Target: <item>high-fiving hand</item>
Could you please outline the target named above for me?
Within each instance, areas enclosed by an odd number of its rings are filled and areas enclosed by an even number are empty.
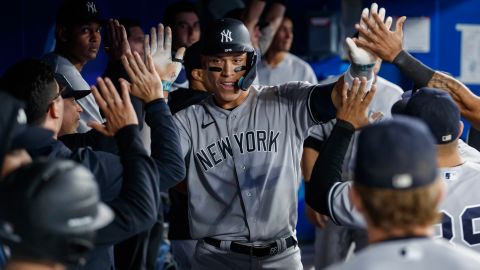
[[[163,89],[168,91],[180,72],[182,66],[185,49],[184,47],[178,49],[173,60],[172,57],[172,33],[170,27],[166,27],[164,32],[164,26],[160,23],[157,29],[153,26],[150,31],[150,35],[146,35],[144,44],[145,56],[151,55],[155,68],[161,79],[163,84]]]
[[[120,82],[121,88],[121,97],[110,79],[103,79],[99,77],[97,80],[97,86],[92,86],[92,92],[99,107],[106,119],[106,123],[90,122],[89,126],[107,136],[113,136],[122,128],[128,125],[138,125],[138,120],[129,96],[129,84],[124,80]]]

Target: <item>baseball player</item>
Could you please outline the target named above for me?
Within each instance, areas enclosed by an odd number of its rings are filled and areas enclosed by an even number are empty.
[[[452,99],[447,93],[435,89],[423,88],[410,97],[398,102],[401,106],[394,105],[395,112],[418,118],[426,123],[437,144],[436,150],[441,181],[448,187],[445,199],[440,205],[442,216],[441,223],[435,226],[436,234],[446,239],[456,246],[466,246],[479,252],[477,237],[475,231],[475,219],[479,217],[478,206],[479,200],[475,193],[469,191],[479,189],[480,165],[463,159],[458,149],[458,139],[464,126],[460,121],[460,112]],[[320,212],[327,213],[336,223],[347,226],[364,226],[364,221],[356,211],[352,211],[351,205],[356,203],[352,199],[350,182],[334,183],[330,180],[338,179],[340,172],[332,166],[338,166],[343,159],[344,150],[338,151],[333,159],[326,150],[317,161],[312,177],[313,186],[308,186],[307,195],[307,201]],[[356,166],[375,166],[371,159],[363,156],[364,160],[357,159]],[[338,131],[336,137],[328,139],[335,141],[337,150],[342,148],[341,144],[349,144],[342,141],[344,138],[338,136]],[[398,182],[399,187],[409,181],[398,172],[398,176],[391,181]],[[409,223],[414,217],[410,214],[404,214],[401,223]],[[387,164],[377,167],[386,170],[397,164],[393,163],[389,167]],[[356,180],[363,173],[356,168]],[[421,161],[408,161],[413,164],[417,162],[419,166],[424,166]],[[415,151],[408,154],[409,158],[416,156]],[[319,199],[318,190],[326,199]],[[392,149],[384,148],[385,153],[389,153]],[[423,215],[421,208],[415,211]],[[359,145],[357,155],[362,153]],[[324,149],[329,149],[334,146],[330,145]],[[388,217],[394,219],[393,215]],[[370,153],[377,153],[372,150]],[[381,170],[376,173],[380,174]]]
[[[82,265],[86,262],[86,258],[95,245],[95,232],[107,225],[114,219],[113,211],[107,206],[100,202],[98,187],[93,176],[86,168],[71,161],[51,161],[41,160],[22,167],[7,176],[0,184],[0,221],[2,225],[0,229],[0,241],[9,247],[11,252],[11,257],[5,269],[9,270],[20,269],[24,270],[37,269],[56,269],[61,270]]]
[[[267,87],[251,86],[255,76],[256,53],[253,49],[247,29],[240,21],[232,19],[221,19],[213,22],[206,31],[202,52],[204,68],[207,72],[205,79],[213,95],[201,102],[177,113],[174,117],[180,132],[182,150],[188,169],[189,222],[192,239],[199,239],[192,264],[192,269],[241,269],[255,267],[259,269],[302,269],[300,254],[295,237],[295,228],[297,217],[297,190],[300,183],[300,168],[299,163],[302,144],[309,128],[316,123],[330,120],[334,115],[334,104],[340,104],[341,89],[332,85],[313,85],[299,82]]]
[[[437,208],[445,191],[444,183],[438,176],[434,140],[427,126],[417,119],[402,117],[395,117],[391,120],[387,120],[364,128],[359,137],[355,179],[349,187],[351,202],[364,218],[366,224],[371,245],[343,264],[333,266],[328,269],[476,269],[480,260],[480,256],[474,252],[462,247],[454,247],[444,240],[431,238],[431,227],[438,219]],[[344,152],[348,144],[329,140],[322,155],[338,160],[335,151],[340,148]],[[348,137],[353,134],[355,125],[353,122],[341,121],[333,132],[341,137]],[[325,163],[318,167],[329,167],[336,163],[321,158]],[[338,175],[338,171],[328,176]],[[380,139],[383,143],[379,144]]]

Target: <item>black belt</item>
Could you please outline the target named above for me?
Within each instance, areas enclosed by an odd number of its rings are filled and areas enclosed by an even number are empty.
[[[255,245],[239,242],[231,242],[229,250],[235,252],[240,253],[257,257],[262,257],[275,255],[279,253],[280,248],[275,240],[269,243],[260,245]],[[221,241],[213,238],[203,238],[204,242],[217,248],[221,248]],[[289,237],[285,239],[286,245],[286,249],[297,245],[297,242],[293,236],[289,236]]]

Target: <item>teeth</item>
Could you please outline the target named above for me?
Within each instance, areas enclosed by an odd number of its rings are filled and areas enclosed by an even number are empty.
[[[223,83],[224,85],[233,86],[233,83]]]

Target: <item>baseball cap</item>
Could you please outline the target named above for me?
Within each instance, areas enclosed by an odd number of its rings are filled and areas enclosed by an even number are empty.
[[[64,99],[73,97],[76,100],[80,99],[86,96],[91,93],[91,90],[75,90],[72,85],[64,75],[59,73],[55,73],[54,75],[57,82],[60,86],[60,88],[65,87],[65,89],[61,91],[61,95]]]
[[[65,92],[61,94],[63,98],[71,97],[75,97],[75,99],[79,99],[91,93],[90,87],[84,79],[80,73],[71,62],[67,59],[55,53],[49,53],[44,56],[42,60],[48,65],[52,68],[55,74],[55,78],[60,86],[66,87]]]
[[[92,22],[98,22],[102,24],[106,21],[101,17],[98,7],[95,2],[91,0],[65,0],[60,7],[57,13],[57,23],[62,25],[75,23]]]
[[[364,128],[359,136],[355,170],[355,177],[354,182],[368,187],[392,189],[407,189],[419,187],[427,185],[435,181],[437,176],[437,168],[436,149],[435,142],[427,126],[421,121],[413,117],[399,116],[394,118],[370,125]]]
[[[444,91],[432,88],[421,88],[409,97],[404,98],[406,101],[403,110],[398,110],[397,113],[419,118],[426,123],[438,144],[445,144],[456,140],[460,132],[459,123],[461,118],[459,109],[449,94]]]

